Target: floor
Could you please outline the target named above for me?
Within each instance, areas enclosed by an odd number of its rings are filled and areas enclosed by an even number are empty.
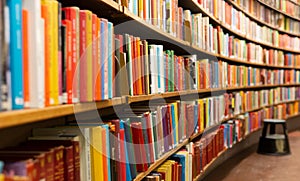
[[[296,131],[289,134],[289,139],[290,147],[292,154],[287,156],[268,156],[257,154],[254,149],[248,152],[250,153],[241,153],[241,157],[238,161],[237,159],[232,159],[219,167],[204,179],[204,181],[300,181],[300,131]]]

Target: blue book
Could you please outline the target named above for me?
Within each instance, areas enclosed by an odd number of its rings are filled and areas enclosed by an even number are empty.
[[[129,159],[127,145],[128,143],[125,138],[124,143],[125,152],[126,162],[126,180],[131,180],[133,179],[131,175],[131,171]],[[127,124],[122,120],[120,120],[120,129],[123,129],[124,131],[125,134],[125,128],[124,124]]]
[[[112,85],[114,80],[112,80],[113,76],[112,65],[112,57],[115,56],[111,53],[113,52],[112,48],[113,38],[112,39],[113,35],[113,24],[110,22],[108,22],[108,97],[109,99],[113,97],[113,85]]]
[[[173,106],[171,103],[171,110],[172,124],[172,131],[174,143],[173,146],[174,148],[176,144],[177,146],[178,140],[176,138],[176,131],[177,133],[176,129],[175,116],[174,104]]]
[[[157,73],[158,85],[158,89],[161,94],[162,87],[161,86],[161,73],[160,68],[161,70],[160,65],[161,67],[160,62],[161,64],[160,58],[160,54],[161,54],[159,46],[156,46],[156,53],[157,67]]]
[[[2,173],[4,165],[4,164],[1,160],[0,162],[0,173]]]
[[[101,78],[102,76],[101,81],[101,99],[105,99],[105,88],[104,90],[105,81],[104,76],[105,78],[105,57],[103,52],[101,52],[102,54],[100,61],[100,66],[101,66],[100,68]],[[100,33],[101,37],[105,37],[105,22],[101,21],[100,26],[101,31]],[[105,48],[105,38],[101,38],[100,47],[101,50],[105,50],[106,46]]]
[[[10,77],[11,85],[11,95],[12,109],[23,109],[24,105],[23,92],[23,73],[22,50],[22,0],[7,0],[7,5],[9,9],[10,23],[10,45],[9,47],[10,61],[8,69],[10,69],[10,73],[11,73]]]
[[[180,163],[182,166],[182,171],[181,180],[184,181],[185,181],[185,173],[186,175],[185,171],[185,167],[186,157],[183,155],[177,154],[175,154],[171,156],[171,159],[176,161]]]

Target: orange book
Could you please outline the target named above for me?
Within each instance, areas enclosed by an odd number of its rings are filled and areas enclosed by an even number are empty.
[[[24,108],[28,108],[29,106],[30,97],[29,92],[29,63],[28,44],[28,11],[25,9],[23,9],[22,12],[22,29],[23,45],[22,46],[23,50],[23,79],[24,85],[23,83],[24,99]]]
[[[100,82],[101,82],[100,66],[101,50],[100,51],[101,36],[100,34],[101,28],[100,24],[101,22],[100,18],[97,18],[96,29],[96,42],[98,46],[97,49],[97,54],[96,69],[96,79],[94,85],[95,83],[95,99],[96,101],[101,100],[101,86]]]
[[[45,43],[44,47],[45,47],[45,84],[45,106],[49,106],[50,104],[50,72],[49,68],[50,64],[50,45],[49,41],[45,41],[44,43]],[[49,16],[49,12],[50,8],[46,3],[41,5],[43,6],[41,7],[42,11],[41,13],[45,23],[44,24],[44,39],[46,40],[48,39],[48,35],[50,31],[49,26],[50,28]]]
[[[142,73],[141,71],[143,67],[142,67],[140,46],[141,42],[140,43],[140,38],[136,38],[135,47],[136,45],[136,62],[137,70],[136,68],[137,72],[137,93],[138,95],[142,95],[143,94],[142,81]]]

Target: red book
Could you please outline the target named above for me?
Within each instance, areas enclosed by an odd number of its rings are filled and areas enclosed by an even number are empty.
[[[82,102],[86,102],[87,100],[87,83],[86,85],[87,77],[87,60],[86,47],[87,49],[86,40],[86,24],[87,14],[84,10],[80,10],[80,101]]]
[[[98,44],[96,46],[96,51],[97,51],[96,55],[97,60],[95,62],[94,68],[93,66],[95,73],[96,71],[96,76],[94,84],[95,86],[95,99],[96,101],[101,100],[101,76],[100,69],[101,63],[100,65],[101,53],[100,47],[101,39],[101,34],[100,36],[101,29],[101,25],[100,27],[101,20],[98,18],[97,17],[96,24],[96,42],[94,43]]]
[[[73,102],[73,98],[78,99],[79,95],[77,94],[78,90],[77,91],[79,84],[78,85],[79,71],[79,67],[77,67],[77,63],[79,62],[80,50],[77,49],[80,47],[78,40],[79,42],[79,36],[76,34],[78,34],[79,26],[78,21],[79,23],[79,8],[75,7],[65,7],[67,8],[62,8],[65,14],[65,19],[69,20],[73,23],[71,23],[72,39],[72,82],[72,88],[71,92],[72,98],[71,102],[69,102],[70,100],[68,99],[68,103],[72,103],[77,102],[77,100],[74,100]]]
[[[147,162],[146,159],[146,153],[144,145],[144,140],[142,132],[142,126],[141,122],[134,122],[136,123],[131,123],[132,134],[136,136],[133,136],[133,143],[135,144],[134,149],[135,154],[136,158],[137,165],[136,166],[138,172],[143,172],[147,170],[148,168]]]
[[[67,54],[63,57],[66,59],[65,62],[66,66],[65,64],[66,71],[65,69],[66,74],[65,77],[66,75],[65,81],[66,79],[66,87],[67,99],[67,103],[72,103],[72,93],[73,75],[73,71],[72,50],[72,22],[69,20],[62,20],[62,26],[63,24],[66,28],[65,47],[65,54]]]
[[[121,171],[119,175],[122,181],[125,177],[126,179],[126,162],[125,147],[125,142],[124,144],[125,138],[125,134],[124,129],[120,129],[120,146],[121,158],[120,163],[121,161],[120,165],[121,167],[120,169]]]
[[[100,100],[96,93],[98,93],[99,95],[100,87],[97,87],[96,81],[97,77],[98,70],[98,60],[99,62],[98,55],[98,49],[99,44],[97,40],[97,34],[100,32],[97,32],[99,26],[97,26],[98,24],[98,19],[97,15],[93,14],[92,17],[92,90],[93,100],[99,101]]]

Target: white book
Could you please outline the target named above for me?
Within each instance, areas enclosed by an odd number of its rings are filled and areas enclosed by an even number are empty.
[[[29,107],[34,108],[41,108],[45,106],[45,98],[44,93],[45,95],[44,84],[44,68],[45,70],[44,64],[45,60],[44,53],[44,21],[41,17],[41,1],[23,0],[23,8],[28,9],[28,35],[29,43],[28,41],[29,70],[30,74],[29,75],[29,86],[30,98]]]

